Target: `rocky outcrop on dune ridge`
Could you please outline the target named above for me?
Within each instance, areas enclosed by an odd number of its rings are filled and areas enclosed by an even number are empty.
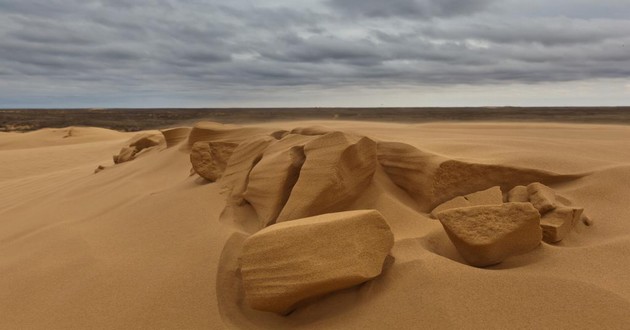
[[[386,217],[363,202],[357,204],[374,185],[374,177],[383,178],[414,202],[417,212],[438,219],[454,247],[468,264],[478,267],[493,266],[512,256],[528,252],[536,248],[542,242],[555,243],[568,236],[582,213],[582,209],[563,202],[548,185],[573,180],[582,176],[559,174],[540,170],[493,164],[474,163],[451,159],[424,151],[403,143],[380,141],[364,136],[317,126],[283,130],[205,123],[194,125],[180,150],[190,153],[191,164],[198,175],[219,185],[226,196],[226,206],[222,217],[252,235],[243,244],[239,262],[245,301],[254,309],[285,314],[314,298],[376,278],[383,270],[383,263],[395,241]],[[118,156],[117,160],[132,159],[138,151],[161,142],[147,136],[133,140]],[[182,138],[183,130],[163,131],[168,145]]]

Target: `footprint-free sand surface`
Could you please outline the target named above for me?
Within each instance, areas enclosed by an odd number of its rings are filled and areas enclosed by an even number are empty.
[[[230,196],[221,180],[212,183],[191,172],[190,145],[180,136],[190,131],[179,130],[177,139],[139,152],[134,160],[114,165],[112,159],[135,134],[85,127],[46,129],[28,133],[0,133],[0,329],[333,329],[504,328],[629,329],[630,321],[630,126],[606,125],[523,123],[461,123],[403,124],[337,121],[287,121],[235,127],[229,126],[218,133],[197,131],[195,136],[240,142],[257,133],[280,138],[280,131],[315,126],[371,139],[377,143],[400,142],[438,158],[464,164],[493,165],[507,184],[524,184],[525,177],[555,173],[560,179],[546,182],[557,194],[584,210],[593,223],[590,227],[579,221],[558,244],[542,243],[527,253],[512,256],[498,264],[483,268],[470,266],[459,254],[438,220],[431,218],[429,206],[455,196],[432,191],[429,200],[411,196],[414,189],[379,164],[371,175],[353,172],[369,183],[342,195],[353,197],[339,210],[326,206],[327,201],[303,203],[311,189],[319,189],[318,183],[291,179],[297,201],[285,196],[259,207],[266,213],[265,224],[287,220],[287,215],[371,209],[379,210],[393,233],[394,242],[381,274],[371,280],[302,303],[288,315],[252,310],[245,299],[238,261],[244,241],[262,223],[251,214],[229,213]],[[463,195],[490,187],[462,185],[467,172],[459,172],[450,182],[461,186],[443,188]],[[243,197],[265,202],[265,182],[257,180]],[[305,158],[300,161],[301,170],[319,173],[307,146]],[[269,157],[254,173],[274,172],[274,158]],[[277,150],[269,149],[279,165],[283,160]],[[300,130],[301,136],[323,132]],[[388,164],[396,163],[396,157],[389,155]],[[106,168],[94,174],[99,164]],[[354,173],[347,167],[339,173]]]

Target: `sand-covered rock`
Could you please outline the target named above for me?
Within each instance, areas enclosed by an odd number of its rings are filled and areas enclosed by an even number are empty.
[[[534,206],[542,215],[556,208],[557,206],[556,200],[556,196],[554,190],[538,182],[536,182],[527,186],[527,190],[529,194],[529,200]]]
[[[545,214],[541,219],[540,224],[543,230],[543,240],[548,243],[555,243],[560,241],[565,238],[574,226],[580,219],[583,212],[583,208],[575,208],[562,206],[554,209]]]
[[[148,133],[141,133],[136,135],[130,139],[124,147],[120,150],[119,154],[112,156],[115,164],[126,162],[132,160],[141,152],[146,149],[160,145],[165,143],[164,136],[160,133],[146,132]]]
[[[195,142],[204,141],[225,141],[229,142],[240,143],[255,137],[265,135],[269,135],[272,131],[271,129],[256,127],[247,127],[227,124],[223,124],[215,122],[203,121],[195,124],[189,134],[187,144],[190,149],[193,146]]]
[[[271,225],[246,239],[240,258],[241,274],[247,302],[254,309],[284,314],[293,310],[300,302],[332,292],[359,284],[378,276],[382,271],[384,261],[394,243],[394,237],[387,223],[380,213],[374,210],[361,210],[327,214]]]
[[[229,196],[228,203],[240,205],[244,203],[243,194],[247,187],[250,172],[253,168],[262,158],[264,151],[272,144],[278,140],[270,136],[258,136],[249,139],[239,144],[234,150],[227,163],[225,171],[221,180],[222,185],[229,190]]]
[[[188,137],[191,131],[191,127],[176,127],[174,128],[170,128],[161,130],[161,132],[164,136],[167,148],[172,147],[188,139]]]
[[[376,153],[376,144],[371,139],[338,132],[335,132],[320,136],[304,145],[305,161],[301,168],[299,177],[291,192],[288,200],[277,219],[278,222],[302,218],[325,213],[344,211],[370,184],[377,166]]]
[[[529,202],[529,195],[528,191],[527,186],[519,185],[511,189],[508,193],[508,202]]]
[[[218,141],[200,141],[193,144],[190,155],[190,160],[194,170],[197,174],[206,179],[213,182],[219,179],[223,174],[227,165],[227,163],[234,150],[238,145],[238,143]]]
[[[409,193],[416,201],[421,211],[428,212],[440,204],[456,197],[487,189],[494,186],[500,186],[504,192],[517,185],[524,185],[534,182],[543,182],[547,183],[564,182],[581,177],[581,175],[562,175],[544,171],[499,165],[480,164],[470,163],[454,160],[419,150],[408,144],[393,142],[379,142],[377,148],[378,159],[383,168],[393,182]]]
[[[289,198],[294,185],[297,181],[300,174],[300,170],[305,160],[304,145],[316,137],[291,134],[278,142],[273,144],[264,151],[262,158],[255,166],[250,173],[246,191],[243,195],[244,199],[252,205],[256,212],[259,219],[261,228],[269,225],[275,223],[280,212]]]
[[[436,207],[430,214],[435,218],[437,213],[446,210],[456,208],[483,205],[499,205],[503,203],[503,198],[501,189],[498,185],[491,188],[463,196],[459,196]]]
[[[542,237],[542,231],[540,225],[540,213],[529,203],[507,203],[496,206],[477,206],[447,210],[436,214],[449,237],[462,257],[472,266],[483,267],[499,263],[509,256],[524,253],[530,251],[540,244]]]

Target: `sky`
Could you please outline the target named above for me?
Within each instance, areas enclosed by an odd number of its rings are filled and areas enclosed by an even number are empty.
[[[627,0],[307,0],[296,1],[208,0],[0,0],[0,108],[127,107],[334,107],[467,106],[613,106],[630,105],[630,6]]]

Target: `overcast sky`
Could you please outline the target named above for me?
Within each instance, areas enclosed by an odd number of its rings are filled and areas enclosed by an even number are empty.
[[[630,0],[335,0],[267,1],[239,0],[223,1],[201,0],[0,0],[0,107],[97,107],[348,106],[630,105]]]

